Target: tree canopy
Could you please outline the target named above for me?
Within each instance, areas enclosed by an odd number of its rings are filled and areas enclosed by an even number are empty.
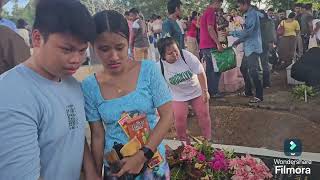
[[[139,9],[143,14],[146,18],[150,18],[154,14],[162,16],[167,16],[167,9],[166,5],[168,0],[80,0],[89,10],[93,14],[102,10],[107,9],[117,10],[121,13],[123,13],[131,8],[135,7]],[[1,15],[6,18],[10,19],[16,22],[20,18],[24,19],[31,25],[33,22],[35,11],[35,0],[30,0],[26,7],[23,8],[18,6],[18,0],[13,0],[14,5],[11,14],[7,11],[3,10]],[[266,9],[271,7],[277,10],[280,9],[291,9],[296,2],[307,3],[313,3],[314,9],[320,9],[320,2],[317,0],[251,0],[257,4],[261,3],[266,5]],[[182,0],[183,4],[183,16],[185,17],[190,16],[192,11],[196,11],[201,12],[207,7],[209,0]],[[236,8],[237,5],[236,0],[226,0],[224,7],[228,9]]]

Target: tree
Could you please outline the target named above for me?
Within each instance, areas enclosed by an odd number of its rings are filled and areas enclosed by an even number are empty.
[[[14,2],[14,3],[11,14],[7,11],[4,10],[3,13],[3,17],[4,17],[11,20],[15,22],[17,22],[18,19],[24,19],[29,25],[33,24],[35,13],[35,4],[34,0],[30,0],[30,2],[23,8],[24,7],[19,7],[18,1],[16,0]]]
[[[136,8],[139,9],[145,18],[149,18],[154,14],[162,16],[166,16],[167,12],[167,6],[166,8],[167,0],[127,0],[119,0],[119,3],[123,4],[126,8],[128,10],[132,8]]]
[[[118,0],[81,0],[81,4],[82,2],[88,9],[92,15],[96,14],[98,12],[105,10],[115,10],[121,13],[124,13],[125,9],[125,7],[123,3],[119,3]]]
[[[192,0],[188,1],[185,1],[184,5],[183,6],[184,16],[187,17],[191,16],[192,11],[198,11],[196,12],[200,13],[209,5],[209,1],[207,0]]]

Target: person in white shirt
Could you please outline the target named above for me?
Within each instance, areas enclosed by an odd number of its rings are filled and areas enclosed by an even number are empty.
[[[173,106],[175,122],[175,125],[177,132],[178,139],[190,143],[190,141],[186,133],[187,126],[188,104],[190,103],[196,114],[203,137],[209,140],[211,139],[211,120],[209,112],[209,102],[210,96],[208,92],[207,80],[203,66],[196,56],[190,52],[185,50],[180,50],[175,40],[171,37],[167,37],[159,40],[158,43],[158,47],[161,59],[160,61],[161,71],[171,91],[173,98]]]
[[[159,38],[161,33],[162,33],[162,21],[161,16],[156,16],[155,14],[154,19],[154,21],[152,23],[152,31],[154,34],[155,38]]]
[[[30,34],[26,27],[28,26],[26,25],[28,25],[26,21],[22,19],[19,19],[17,22],[17,32],[24,40],[26,44],[30,47],[30,37],[29,33]]]

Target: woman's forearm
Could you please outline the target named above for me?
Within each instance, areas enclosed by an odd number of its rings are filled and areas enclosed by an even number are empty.
[[[201,73],[197,75],[198,77],[198,78],[202,91],[207,91],[208,89],[207,82],[207,78],[204,72],[202,73]]]
[[[147,145],[146,143],[146,147],[150,148],[154,153],[160,144],[167,134],[169,130],[173,125],[173,118],[172,103],[170,102],[167,103],[158,108],[159,116],[160,114],[160,119],[159,121],[151,133]]]

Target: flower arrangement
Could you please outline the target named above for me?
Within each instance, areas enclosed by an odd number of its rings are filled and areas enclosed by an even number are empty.
[[[176,180],[196,179],[207,180],[267,180],[272,178],[270,171],[266,165],[260,159],[252,157],[251,155],[248,155],[240,157],[236,157],[233,151],[224,150],[218,149],[213,148],[211,143],[201,138],[194,138],[195,140],[197,142],[191,145],[187,145],[183,144],[175,150],[173,150],[167,147],[167,160],[171,169],[171,179]]]

